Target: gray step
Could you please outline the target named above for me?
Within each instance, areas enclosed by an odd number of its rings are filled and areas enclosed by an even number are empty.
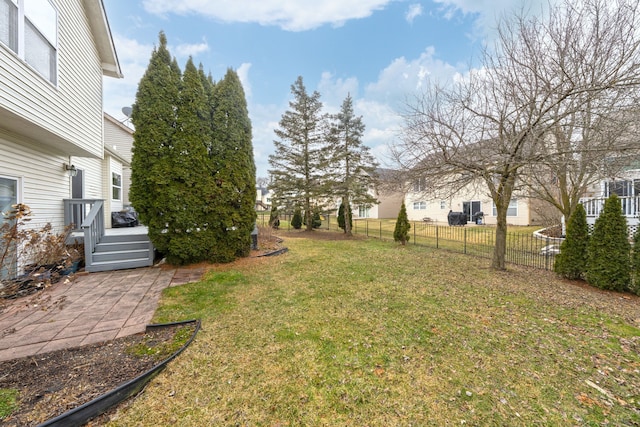
[[[153,260],[146,258],[141,258],[139,259],[130,259],[126,261],[111,261],[95,262],[90,266],[85,266],[85,271],[91,272],[108,271],[136,268],[151,266],[153,265]]]
[[[106,251],[94,252],[93,257],[93,262],[116,261],[125,261],[131,259],[136,259],[149,258],[149,249],[147,248],[145,249],[141,249],[121,251]]]
[[[108,243],[123,242],[140,241],[144,241],[148,242],[150,241],[147,235],[143,234],[124,234],[120,235],[105,235],[101,237],[100,243]]]
[[[94,252],[105,252],[128,251],[139,250],[144,249],[148,250],[150,245],[149,240],[139,240],[135,241],[128,241],[114,242],[112,243],[103,241],[96,245]]]

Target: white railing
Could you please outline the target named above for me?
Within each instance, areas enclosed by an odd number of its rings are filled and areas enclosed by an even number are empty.
[[[637,218],[640,210],[640,196],[635,196],[631,197],[619,197],[621,204],[623,214],[628,218]],[[598,217],[603,209],[606,198],[584,198],[579,200],[585,209],[587,217]]]

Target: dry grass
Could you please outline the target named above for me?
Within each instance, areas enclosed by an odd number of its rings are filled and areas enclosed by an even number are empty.
[[[487,270],[486,260],[410,246],[404,247],[373,240],[316,240],[303,237],[284,241],[291,251],[282,256],[249,260],[214,268],[203,282],[167,289],[154,322],[200,317],[203,327],[195,342],[130,405],[117,413],[112,425],[165,425],[198,426],[241,425],[288,426],[298,425],[357,426],[462,425],[530,426],[637,425],[640,421],[640,300],[631,296],[608,293],[558,280],[549,273],[534,270],[514,269],[506,273]]]

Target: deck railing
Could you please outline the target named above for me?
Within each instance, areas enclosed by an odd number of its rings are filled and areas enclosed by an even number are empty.
[[[72,231],[81,231],[81,226],[82,224],[96,202],[104,202],[100,199],[64,199],[64,215],[65,225],[73,225]]]
[[[83,230],[84,236],[85,266],[91,266],[93,263],[93,254],[96,246],[105,234],[104,213],[104,203],[102,200],[98,200],[93,204],[91,209],[82,223],[80,228]]]
[[[640,196],[631,196],[627,197],[619,197],[621,204],[623,214],[628,218],[637,218],[640,210]],[[588,218],[596,218],[599,216],[603,209],[606,198],[584,198],[579,200],[585,209]]]

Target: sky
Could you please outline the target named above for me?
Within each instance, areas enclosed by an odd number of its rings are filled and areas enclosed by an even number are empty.
[[[482,47],[494,38],[497,18],[514,11],[525,1],[528,8],[533,10],[547,0],[180,0],[103,0],[124,79],[104,78],[104,110],[123,123],[127,119],[121,108],[134,104],[138,84],[146,68],[161,31],[167,35],[168,49],[183,70],[189,56],[217,81],[231,68],[237,72],[243,85],[252,126],[254,154],[258,177],[268,177],[268,156],[273,153],[274,130],[292,100],[291,86],[300,75],[308,92],[318,91],[326,113],[336,113],[348,94],[353,98],[355,115],[361,116],[366,128],[363,140],[382,166],[390,166],[387,147],[399,138],[403,124],[402,117],[408,103],[432,81],[451,81],[478,66]]]

